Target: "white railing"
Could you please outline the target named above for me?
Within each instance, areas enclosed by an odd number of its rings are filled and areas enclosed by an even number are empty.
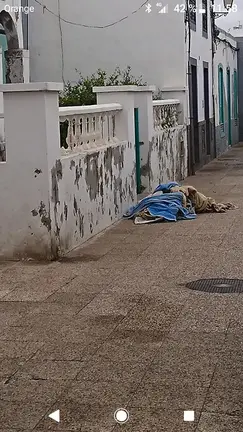
[[[155,131],[159,131],[165,129],[166,129],[177,126],[178,124],[178,120],[180,101],[176,99],[169,99],[165,100],[154,100],[153,103],[153,107],[154,127]]]
[[[111,104],[96,105],[84,106],[60,107],[59,112],[60,123],[64,126],[66,125],[66,134],[67,132],[66,141],[64,147],[67,152],[71,151],[88,150],[100,146],[115,143],[118,141],[116,133],[117,117],[118,113],[122,110],[122,105],[115,103]],[[61,132],[61,140],[63,139]]]

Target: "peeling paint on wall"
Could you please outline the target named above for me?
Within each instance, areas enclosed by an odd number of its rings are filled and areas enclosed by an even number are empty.
[[[74,195],[73,209],[74,207],[74,214],[77,215],[78,211],[78,207],[76,198]]]
[[[97,152],[90,155],[86,155],[85,160],[86,167],[85,176],[90,198],[93,202],[99,193],[99,178],[98,163],[98,159],[99,153]]]
[[[74,166],[75,168],[75,162],[76,161],[72,160],[70,162],[70,169],[71,171]]]
[[[123,168],[124,164],[124,149],[122,145],[119,147],[114,148],[113,152],[114,160],[114,165],[119,168],[120,171]]]
[[[68,215],[68,207],[64,201],[64,211],[65,221],[67,221]]]
[[[101,231],[120,218],[134,202],[136,198],[135,155],[134,148],[125,143],[105,147],[92,152],[74,155],[69,158],[66,156],[61,160],[63,180],[65,187],[60,187],[56,172],[56,166],[52,173],[52,183],[53,195],[57,203],[57,220],[61,221],[60,226],[60,242],[62,250],[68,247],[69,250],[77,246],[95,234]]]
[[[60,160],[60,159],[56,161],[56,175],[58,180],[61,180],[63,175],[62,172],[62,164]]]
[[[81,159],[79,159],[79,163],[80,164],[76,165],[75,172],[75,179],[74,183],[77,187],[79,190],[79,183],[81,176],[82,178],[83,170],[81,166]]]
[[[112,147],[108,147],[105,151],[104,158],[104,163],[105,171],[110,174],[110,175],[112,179],[113,174],[112,157]]]
[[[187,173],[187,159],[186,144],[187,146],[186,137],[186,129],[183,125],[178,127],[165,130],[160,133],[155,135],[149,145],[147,164],[144,165],[142,173],[146,179],[148,176],[149,191],[153,191],[156,186],[160,183],[163,183],[169,181],[180,181],[186,177]]]
[[[52,189],[52,193],[51,198],[55,206],[56,205],[59,203],[59,193],[57,177],[56,173],[56,169],[54,166],[51,171]]]
[[[37,216],[38,216],[38,211],[35,209],[34,208],[31,212],[34,217]]]
[[[79,232],[82,239],[84,236],[84,215],[82,215],[80,209],[78,210],[79,224]]]
[[[46,209],[46,207],[42,200],[38,209],[39,210],[35,209],[31,211],[31,212],[34,217],[40,216],[41,223],[47,228],[48,232],[52,231],[51,230],[51,221],[50,214]]]
[[[36,176],[42,173],[42,170],[40,169],[35,169],[34,174],[35,172],[35,177],[38,177]]]

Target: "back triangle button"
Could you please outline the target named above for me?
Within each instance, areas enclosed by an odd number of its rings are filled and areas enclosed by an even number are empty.
[[[56,422],[59,423],[60,421],[60,410],[57,410],[52,413],[47,416]]]

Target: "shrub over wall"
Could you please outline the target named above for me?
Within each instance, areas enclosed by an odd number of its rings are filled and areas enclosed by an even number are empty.
[[[89,77],[83,77],[79,71],[79,80],[74,84],[68,82],[65,86],[64,91],[60,95],[60,106],[74,106],[91,105],[96,104],[96,94],[94,94],[92,90],[94,86],[107,86],[130,85],[137,85],[141,86],[146,85],[141,76],[137,78],[131,74],[131,68],[129,65],[125,70],[121,70],[118,66],[115,70],[111,75],[108,75],[107,72],[100,69]]]
[[[79,80],[74,84],[68,82],[65,86],[63,92],[60,93],[59,102],[59,106],[74,106],[93,105],[97,103],[96,95],[92,89],[96,86],[106,86],[129,85],[136,85],[141,86],[146,84],[141,77],[136,78],[131,73],[131,68],[129,65],[125,70],[121,70],[118,66],[110,76],[104,71],[100,69],[89,77],[83,77],[81,73],[77,71],[79,75]],[[66,141],[68,126],[68,122],[60,124],[61,147],[67,147]]]

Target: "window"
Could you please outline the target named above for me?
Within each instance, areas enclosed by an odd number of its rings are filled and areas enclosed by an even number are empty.
[[[202,14],[202,25],[203,35],[207,37],[208,33],[208,1],[206,0],[202,0],[202,9],[205,10],[205,13]]]
[[[234,119],[237,120],[238,118],[238,81],[237,72],[238,71],[234,70],[233,89],[234,87]]]
[[[191,28],[192,30],[196,30],[196,10],[197,4],[196,0],[189,0],[189,8],[190,12],[189,13]]]
[[[219,123],[222,127],[222,131],[224,131],[224,86],[223,67],[221,66],[219,66],[218,71],[218,92],[219,110]]]

